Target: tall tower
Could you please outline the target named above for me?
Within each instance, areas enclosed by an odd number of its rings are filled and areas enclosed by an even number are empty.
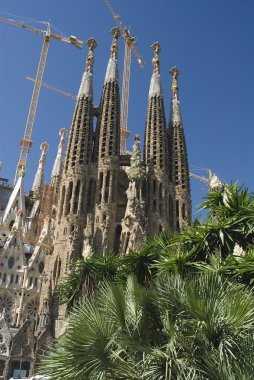
[[[58,201],[59,189],[60,181],[62,173],[63,165],[63,153],[65,141],[65,137],[67,133],[66,129],[62,128],[59,132],[60,138],[60,142],[59,142],[57,154],[54,163],[51,175],[50,183],[45,185],[40,204],[39,214],[39,218],[37,226],[37,238],[41,234],[45,220],[45,218],[51,218],[55,219],[56,213],[56,208]],[[30,224],[32,225],[35,223],[32,217]],[[36,203],[33,205],[36,206]]]
[[[58,205],[58,209],[56,229],[56,242],[63,239],[66,243],[65,248],[62,249],[61,260],[63,265],[61,270],[60,276],[67,272],[70,260],[81,255],[83,231],[86,219],[86,207],[87,203],[89,179],[90,177],[93,142],[93,76],[94,48],[98,45],[94,39],[89,39],[87,42],[89,49],[86,61],[86,68],[83,75],[78,95],[68,140],[61,184],[60,200]]]
[[[118,39],[120,32],[116,27],[111,30],[113,37],[111,48],[111,53],[107,68],[100,105],[100,116],[98,119],[97,131],[98,135],[98,153],[94,155],[98,157],[98,170],[96,200],[95,222],[94,239],[94,248],[96,253],[103,253],[116,251],[120,238],[121,230],[117,231],[116,221],[117,203],[117,183],[119,172],[120,138],[120,106],[119,83],[119,77],[117,57],[118,53]]]
[[[44,182],[44,170],[46,159],[46,153],[48,149],[48,143],[45,142],[41,144],[40,148],[42,152],[41,155],[39,162],[38,167],[34,180],[32,188],[33,193],[33,197],[36,198],[40,197],[43,190]]]
[[[63,166],[63,154],[65,142],[65,138],[67,134],[67,130],[65,128],[61,128],[59,132],[60,140],[58,147],[57,155],[55,160],[54,163],[51,175],[51,179],[50,184],[52,186],[54,195],[54,199],[52,201],[53,204],[56,203],[55,201],[59,191],[60,178],[61,178]]]
[[[154,56],[152,61],[153,69],[149,92],[145,132],[145,138],[144,157],[147,173],[146,192],[146,205],[148,221],[148,234],[155,234],[161,231],[167,231],[169,226],[169,212],[168,201],[169,195],[168,172],[168,156],[167,133],[163,95],[161,83],[159,53],[161,48],[159,43],[157,42],[151,46],[154,51]]]
[[[71,261],[81,256],[82,252],[83,236],[83,231],[85,226],[87,209],[88,190],[91,168],[91,163],[93,143],[93,76],[94,48],[98,45],[94,39],[89,39],[87,42],[89,49],[86,61],[86,68],[83,75],[77,99],[69,135],[66,154],[60,187],[60,195],[57,210],[54,238],[53,249],[46,261],[45,268],[47,279],[42,285],[41,300],[45,298],[48,293],[48,287],[50,282],[54,294],[54,289],[57,285],[59,280],[68,274]],[[53,317],[55,320],[55,331],[57,337],[64,331],[66,324],[66,312],[65,307],[59,307],[57,301],[52,305]]]
[[[174,184],[175,192],[176,225],[177,230],[182,230],[186,224],[191,220],[191,202],[190,189],[189,172],[187,151],[185,139],[179,99],[178,80],[179,71],[177,67],[173,67],[170,71],[172,78],[171,92],[172,91],[171,109],[169,123],[169,150],[170,154],[169,163],[170,163],[169,170],[169,179]]]

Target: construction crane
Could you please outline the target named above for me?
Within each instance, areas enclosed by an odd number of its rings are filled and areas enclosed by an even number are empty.
[[[20,142],[21,148],[20,155],[16,170],[14,182],[15,184],[20,174],[21,173],[25,173],[26,169],[26,165],[29,149],[32,145],[32,141],[31,139],[34,123],[40,92],[43,76],[46,64],[47,57],[50,39],[53,38],[73,45],[78,48],[82,48],[83,42],[75,37],[76,36],[65,37],[57,34],[51,33],[51,26],[49,22],[43,23],[48,26],[46,30],[39,29],[34,27],[32,27],[22,22],[11,19],[0,17],[0,22],[5,23],[22,28],[43,36],[43,43],[38,67],[31,100],[28,115],[23,139]]]
[[[53,91],[62,95],[68,97],[73,100],[75,100],[77,99],[77,95],[72,94],[72,93],[61,90],[51,85],[44,82],[41,82],[41,86]],[[27,76],[26,75],[25,79],[31,81],[31,82],[35,82],[35,79],[31,77]]]
[[[209,185],[212,178],[212,173],[211,169],[207,169],[208,174],[208,178],[206,177],[201,176],[193,173],[191,172],[190,171],[189,176],[199,180],[204,183],[205,183]]]
[[[202,182],[207,184],[208,186],[209,184],[209,192],[212,192],[216,190],[222,186],[222,184],[218,177],[217,177],[214,172],[213,174],[211,169],[205,169],[208,173],[208,178],[190,172],[189,175],[189,176],[199,180]]]
[[[142,68],[144,67],[144,63],[141,57],[137,51],[135,47],[135,38],[131,36],[129,31],[123,27],[122,21],[113,8],[109,0],[104,0],[107,6],[116,22],[122,36],[125,41],[124,65],[123,74],[122,88],[121,111],[121,117],[120,121],[121,131],[121,153],[124,154],[126,153],[126,141],[130,133],[128,130],[128,106],[129,96],[130,78],[131,56],[131,50],[136,58],[140,67]]]

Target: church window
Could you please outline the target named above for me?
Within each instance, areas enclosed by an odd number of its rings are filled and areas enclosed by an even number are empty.
[[[3,282],[6,282],[6,273],[4,273],[3,276]]]
[[[38,310],[39,304],[38,300],[36,299],[32,299],[34,300],[30,301],[27,307],[27,313],[30,319],[34,319],[36,316]]]
[[[42,273],[44,269],[44,263],[45,262],[41,261],[38,266],[38,269],[39,273]]]
[[[92,196],[93,181],[92,178],[89,182],[89,186],[88,197],[87,201],[88,203],[88,207],[90,207],[92,203],[92,198],[91,200]]]
[[[8,265],[9,269],[13,268],[15,262],[14,257],[10,257],[8,260]]]
[[[30,277],[29,282],[29,286],[32,286],[33,282],[33,277]]]
[[[34,280],[34,287],[37,287],[38,280],[37,276]]]
[[[156,180],[154,180],[153,183],[153,193],[156,194]]]
[[[110,186],[109,185],[110,177],[110,173],[111,172],[107,171],[106,180],[106,187]]]
[[[19,275],[16,275],[15,284],[18,284],[19,280]]]
[[[4,360],[0,360],[0,376],[3,376],[3,374],[5,366],[5,361]]]
[[[182,209],[182,218],[184,219],[186,215],[185,214],[186,212],[185,205],[183,202]]]
[[[173,203],[172,198],[173,197],[169,196],[169,223],[170,227],[173,227]]]
[[[103,174],[101,171],[99,179],[99,189],[101,190],[102,189],[103,179]]]
[[[10,298],[7,297],[9,296],[3,295],[0,298],[0,312],[2,313],[3,311],[8,312],[11,310],[12,306],[12,302]]]
[[[115,252],[118,253],[120,248],[120,240],[122,229],[121,225],[117,225],[115,230],[115,234],[114,249]]]
[[[69,185],[67,194],[66,199],[65,212],[65,216],[67,216],[69,214],[71,206],[71,202],[73,187],[73,182],[71,181]]]
[[[179,219],[179,202],[177,199],[176,204],[176,214]]]
[[[13,282],[14,276],[15,275],[11,274],[10,281],[11,285]]]
[[[162,184],[161,182],[159,189],[159,195],[161,201],[162,199],[162,192],[163,194],[162,188]]]
[[[73,213],[75,214],[77,213],[78,205],[79,196],[80,190],[80,180],[78,180],[76,186],[75,191],[75,195],[74,204]]]
[[[146,183],[147,182],[143,181],[142,188],[142,195],[144,199],[146,196]]]
[[[62,216],[64,203],[65,195],[65,186],[64,185],[62,189],[61,200],[60,205],[59,220]]]

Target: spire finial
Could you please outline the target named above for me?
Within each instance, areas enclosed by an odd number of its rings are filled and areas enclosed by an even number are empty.
[[[159,58],[159,53],[161,49],[161,47],[159,43],[160,42],[156,42],[152,44],[151,47],[154,51],[154,56],[152,60],[152,63],[154,68],[154,72],[160,73],[159,72],[160,63]]]
[[[61,128],[59,132],[60,140],[58,147],[57,155],[56,157],[52,171],[51,177],[51,181],[57,177],[60,177],[62,168],[62,158],[65,141],[65,138],[67,134],[67,130],[65,128]]]
[[[43,142],[40,146],[40,150],[42,151],[40,159],[39,163],[40,162],[41,163],[44,163],[46,159],[46,151],[48,150],[49,146],[47,142]]]
[[[118,28],[116,27],[115,27],[110,30],[110,31],[113,36],[113,38],[111,46],[111,57],[117,59],[118,47],[118,39],[120,35],[120,32]]]
[[[39,162],[38,168],[35,176],[32,188],[32,191],[38,195],[44,184],[44,169],[46,158],[46,151],[48,150],[49,146],[47,142],[43,142],[40,146],[40,150],[42,151],[41,156]]]
[[[86,60],[86,71],[91,73],[93,72],[94,54],[94,48],[98,47],[97,46],[97,43],[95,39],[93,38],[91,38],[87,40],[86,43],[89,48],[88,53]]]
[[[61,128],[59,132],[60,140],[59,146],[60,145],[62,146],[64,142],[64,140],[67,134],[67,130],[65,128]]]
[[[180,73],[178,68],[175,66],[176,67],[172,67],[169,71],[172,76],[173,80],[172,78],[171,90],[174,98],[175,97],[178,98],[178,77]]]

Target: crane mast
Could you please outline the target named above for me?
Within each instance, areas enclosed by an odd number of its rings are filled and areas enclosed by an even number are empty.
[[[76,38],[75,36],[65,37],[57,34],[51,33],[51,28],[49,22],[43,24],[47,24],[47,29],[43,30],[36,28],[30,26],[22,22],[16,20],[0,17],[0,22],[6,23],[15,26],[31,31],[35,33],[43,36],[43,43],[38,67],[37,69],[36,78],[34,82],[34,86],[31,100],[24,134],[23,138],[20,142],[21,147],[19,160],[17,166],[15,175],[14,184],[15,184],[19,176],[25,174],[26,168],[27,159],[30,147],[32,146],[32,141],[31,139],[36,113],[44,71],[45,69],[49,45],[50,37],[73,45],[82,49],[83,41]]]
[[[121,117],[120,121],[121,133],[121,153],[124,154],[126,153],[126,141],[130,133],[128,130],[128,108],[129,96],[130,78],[131,56],[131,50],[136,58],[140,67],[143,68],[144,64],[142,59],[135,47],[135,38],[131,36],[129,32],[123,27],[122,22],[120,18],[116,13],[113,8],[109,0],[104,0],[108,8],[116,22],[122,36],[125,41],[124,65],[123,74],[122,88],[121,109]]]
[[[38,67],[34,86],[31,100],[27,120],[23,139],[20,142],[21,148],[20,155],[16,170],[15,176],[14,183],[16,183],[21,171],[26,171],[26,164],[30,146],[31,148],[32,142],[31,137],[34,123],[41,86],[47,57],[50,39],[50,24],[48,23],[47,30],[44,39]]]
[[[123,75],[122,91],[121,110],[120,122],[121,130],[121,145],[120,149],[122,154],[126,153],[126,145],[127,137],[128,139],[130,133],[128,130],[128,106],[130,77],[131,57],[131,50],[128,44],[126,42],[125,44],[124,64]]]

